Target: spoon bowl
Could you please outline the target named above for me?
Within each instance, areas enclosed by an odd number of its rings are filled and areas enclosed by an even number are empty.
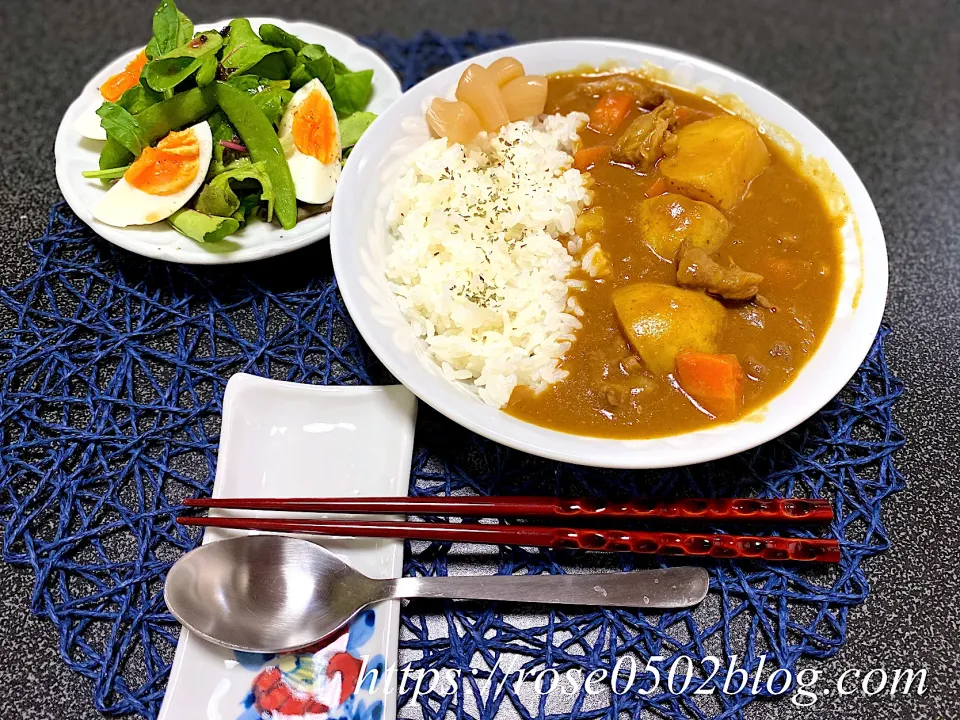
[[[305,540],[281,536],[255,535],[207,544],[194,550],[175,563],[168,574],[164,594],[167,607],[183,625],[201,637],[231,649],[252,652],[279,652],[295,650],[312,644],[334,633],[367,605],[380,599],[384,588],[380,583],[354,570],[324,548]]]

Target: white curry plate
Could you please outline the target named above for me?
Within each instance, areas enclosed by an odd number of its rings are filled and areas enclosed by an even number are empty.
[[[373,387],[342,387],[301,385],[239,374],[229,380],[224,399],[220,448],[213,497],[406,496],[411,466],[416,400],[403,386]],[[215,646],[182,629],[159,720],[259,720],[263,717],[395,720],[396,704],[383,669],[396,664],[399,623],[399,601],[390,601],[364,611],[350,624],[348,632],[325,646],[290,654],[270,656],[234,652]],[[400,577],[404,545],[396,540],[330,538],[321,543],[354,568],[374,578]],[[249,533],[207,528],[202,542],[207,543]]]
[[[837,147],[805,116],[776,95],[730,69],[689,54],[657,46],[623,41],[574,39],[525,44],[494,51],[447,68],[407,91],[360,139],[340,180],[331,231],[331,252],[339,288],[351,316],[365,341],[392,374],[424,401],[458,423],[493,440],[539,456],[586,465],[637,469],[688,465],[732,455],[778,437],[814,414],[842,389],[870,349],[882,317],[887,289],[887,257],[882,227],[866,188]],[[791,384],[763,407],[734,422],[663,438],[623,440],[573,435],[530,424],[485,404],[463,384],[449,381],[403,317],[385,279],[385,260],[391,241],[385,218],[396,180],[409,153],[430,136],[423,114],[433,96],[448,97],[466,67],[473,62],[486,66],[503,55],[518,58],[530,74],[547,74],[588,67],[661,68],[676,86],[704,91],[716,97],[734,96],[738,112],[744,111],[779,143],[786,132],[796,143],[805,163],[830,169],[846,197],[845,221],[841,234],[843,280],[834,317],[818,348]]]
[[[107,78],[123,70],[141,48],[136,48],[121,55],[95,75],[65,113],[58,130],[55,143],[56,173],[58,183],[66,201],[77,215],[99,235],[110,242],[137,254],[158,259],[189,264],[224,264],[246,262],[284,254],[327,237],[330,231],[331,213],[324,213],[305,218],[289,231],[265,222],[252,222],[241,231],[218,243],[202,244],[180,235],[164,221],[147,226],[113,227],[93,219],[92,211],[107,189],[99,180],[82,178],[81,171],[97,169],[102,142],[81,137],[73,128],[76,118],[100,100],[99,88]],[[400,82],[396,75],[381,57],[343,33],[315,23],[286,21],[273,18],[248,18],[255,30],[265,23],[275,24],[309,42],[323,45],[327,50],[353,70],[373,69],[373,92],[367,110],[380,114],[401,95]],[[229,19],[215,22],[199,22],[196,27],[218,29],[228,24]]]

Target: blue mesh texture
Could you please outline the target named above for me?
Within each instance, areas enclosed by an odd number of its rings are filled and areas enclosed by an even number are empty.
[[[390,381],[360,340],[342,304],[324,247],[302,250],[294,264],[277,259],[248,267],[198,269],[143,260],[99,240],[63,203],[56,204],[43,235],[29,243],[36,265],[33,274],[0,293],[0,509],[5,561],[30,568],[36,578],[29,607],[55,625],[62,661],[92,681],[94,706],[103,713],[157,716],[179,629],[162,603],[162,584],[167,568],[200,538],[172,522],[185,497],[208,494],[214,477],[222,396],[228,377],[239,371],[301,382],[339,384]],[[864,601],[869,589],[861,563],[889,545],[880,517],[881,500],[903,486],[891,458],[904,441],[891,413],[902,388],[884,360],[884,326],[862,367],[837,399],[796,430],[766,445],[722,462],[661,472],[614,472],[573,467],[526,456],[475,436],[422,407],[410,493],[420,495],[468,493],[589,495],[610,498],[738,495],[827,497],[835,504],[836,520],[828,532],[842,544],[843,560],[837,568],[710,561],[712,593],[698,609],[658,614],[612,609],[589,612],[444,603],[406,605],[402,616],[401,661],[417,668],[463,669],[456,695],[401,693],[401,716],[422,715],[490,719],[512,706],[519,717],[613,718],[646,710],[659,717],[739,718],[755,694],[719,692],[732,655],[754,675],[764,654],[767,668],[796,668],[801,659],[828,657],[844,643],[848,610]],[[635,656],[641,669],[650,655],[661,655],[664,676],[676,656],[690,656],[698,667],[686,692],[589,696],[583,688],[567,696],[532,693],[529,685],[502,682],[506,670],[612,670],[618,658]],[[406,574],[442,574],[462,567],[484,572],[557,573],[605,564],[609,570],[666,565],[650,558],[499,548],[489,554],[443,543],[419,543],[407,548]],[[470,33],[455,39],[425,32],[407,42],[383,35],[363,39],[386,57],[408,85],[466,56],[508,43],[508,36]],[[722,669],[710,681],[698,663],[710,654],[721,658]],[[636,687],[648,687],[651,675],[640,673]],[[702,683],[713,695],[693,694]]]

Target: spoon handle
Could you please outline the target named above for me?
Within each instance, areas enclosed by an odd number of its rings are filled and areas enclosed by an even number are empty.
[[[667,609],[688,607],[699,603],[709,591],[709,575],[705,569],[697,567],[678,567],[672,568],[620,573],[562,575],[416,577],[401,578],[394,581],[393,598],[435,598],[556,604]]]

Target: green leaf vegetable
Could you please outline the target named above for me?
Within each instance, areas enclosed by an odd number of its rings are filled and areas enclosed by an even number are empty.
[[[372,86],[373,70],[363,70],[357,72],[353,72],[337,75],[336,84],[330,94],[334,107],[339,117],[343,117],[359,111],[366,107],[372,94]]]
[[[291,81],[283,80],[269,80],[251,75],[232,76],[227,82],[233,86],[251,95],[256,103],[275,127],[278,127],[285,107],[293,95],[288,89]]]
[[[234,216],[241,207],[241,200],[233,186],[234,183],[244,190],[249,191],[251,183],[260,184],[260,189],[256,202],[263,202],[267,204],[266,217],[268,221],[272,219],[275,197],[270,177],[263,162],[248,162],[226,170],[212,179],[201,191],[196,201],[196,209],[204,214],[226,217]],[[238,219],[246,221],[245,211]]]
[[[227,83],[240,90],[249,94],[253,94],[258,92],[263,88],[266,81],[254,75],[235,75],[226,80]]]
[[[208,85],[214,81],[219,64],[217,59],[216,54],[210,54],[203,56],[200,60],[200,65],[196,73],[195,79],[198,86],[201,87]]]
[[[266,116],[273,126],[279,126],[282,118],[283,110],[292,97],[293,94],[286,87],[286,81],[278,81],[284,84],[266,88],[253,96],[254,101],[261,110]]]
[[[296,61],[296,56],[290,49],[282,49],[279,53],[275,53],[268,55],[256,65],[247,72],[271,80],[285,80],[289,78],[291,71],[295,65]]]
[[[239,143],[240,139],[235,129],[226,118],[222,112],[218,110],[209,119],[213,142],[213,156],[208,174],[209,177],[214,177],[223,172],[238,161],[237,152],[222,145],[220,141]],[[249,162],[249,155],[239,159],[244,162]]]
[[[241,223],[233,217],[218,217],[205,214],[192,209],[183,208],[177,211],[168,219],[171,226],[185,236],[201,243],[212,243],[220,241],[237,231]]]
[[[232,216],[243,224],[255,215],[260,206],[260,197],[255,193],[249,193],[240,197],[240,208]]]
[[[303,46],[296,56],[297,62],[290,76],[290,83],[293,90],[298,89],[314,78],[319,79],[329,92],[336,86],[337,79],[332,58],[322,46],[313,44]]]
[[[223,38],[215,31],[206,31],[198,33],[188,42],[147,63],[142,72],[142,80],[153,90],[162,93],[175,87],[199,70],[208,58],[213,62],[212,71],[210,65],[206,65],[206,72],[216,74],[215,55],[223,44]],[[207,84],[214,79],[211,74],[207,83],[197,83],[198,85]]]
[[[259,29],[259,34],[263,42],[276,47],[287,48],[297,53],[304,47],[306,43],[295,36],[287,32],[278,26],[270,24],[263,24]]]
[[[193,35],[193,25],[187,16],[178,10],[173,0],[161,0],[153,16],[153,36],[146,48],[146,54],[149,60],[155,59],[188,42]]]
[[[298,212],[294,183],[277,130],[295,91],[316,78],[326,87],[339,120],[341,144],[345,157],[377,115],[364,110],[373,92],[372,70],[352,71],[320,45],[308,42],[273,24],[263,24],[256,33],[248,19],[236,17],[222,33],[211,30],[198,32],[172,0],[161,0],[153,15],[153,35],[146,48],[147,61],[138,85],[126,91],[115,103],[105,102],[97,112],[108,137],[100,156],[99,169],[84,172],[83,176],[108,183],[119,179],[143,150],[174,130],[179,130],[206,119],[210,124],[214,145],[206,182],[190,205],[170,216],[169,222],[177,231],[199,242],[214,243],[235,232],[255,215],[276,220],[287,230],[296,224]]]
[[[143,131],[136,117],[118,104],[110,102],[104,102],[96,112],[101,119],[101,124],[107,135],[108,139],[112,139],[134,156],[138,156],[146,143]]]
[[[133,115],[140,113],[148,107],[157,103],[163,100],[163,94],[156,92],[143,84],[139,84],[122,93],[124,94],[117,100],[117,104]]]
[[[376,114],[364,111],[358,111],[340,120],[339,125],[341,140],[341,146],[345,150],[356,144],[362,134],[376,118]]]
[[[241,17],[230,21],[229,32],[220,63],[225,75],[242,74],[257,68],[258,72],[252,74],[273,79],[285,79],[293,65],[294,53],[287,48],[280,48],[265,44],[253,30],[249,20]],[[280,62],[264,62],[275,54]]]

